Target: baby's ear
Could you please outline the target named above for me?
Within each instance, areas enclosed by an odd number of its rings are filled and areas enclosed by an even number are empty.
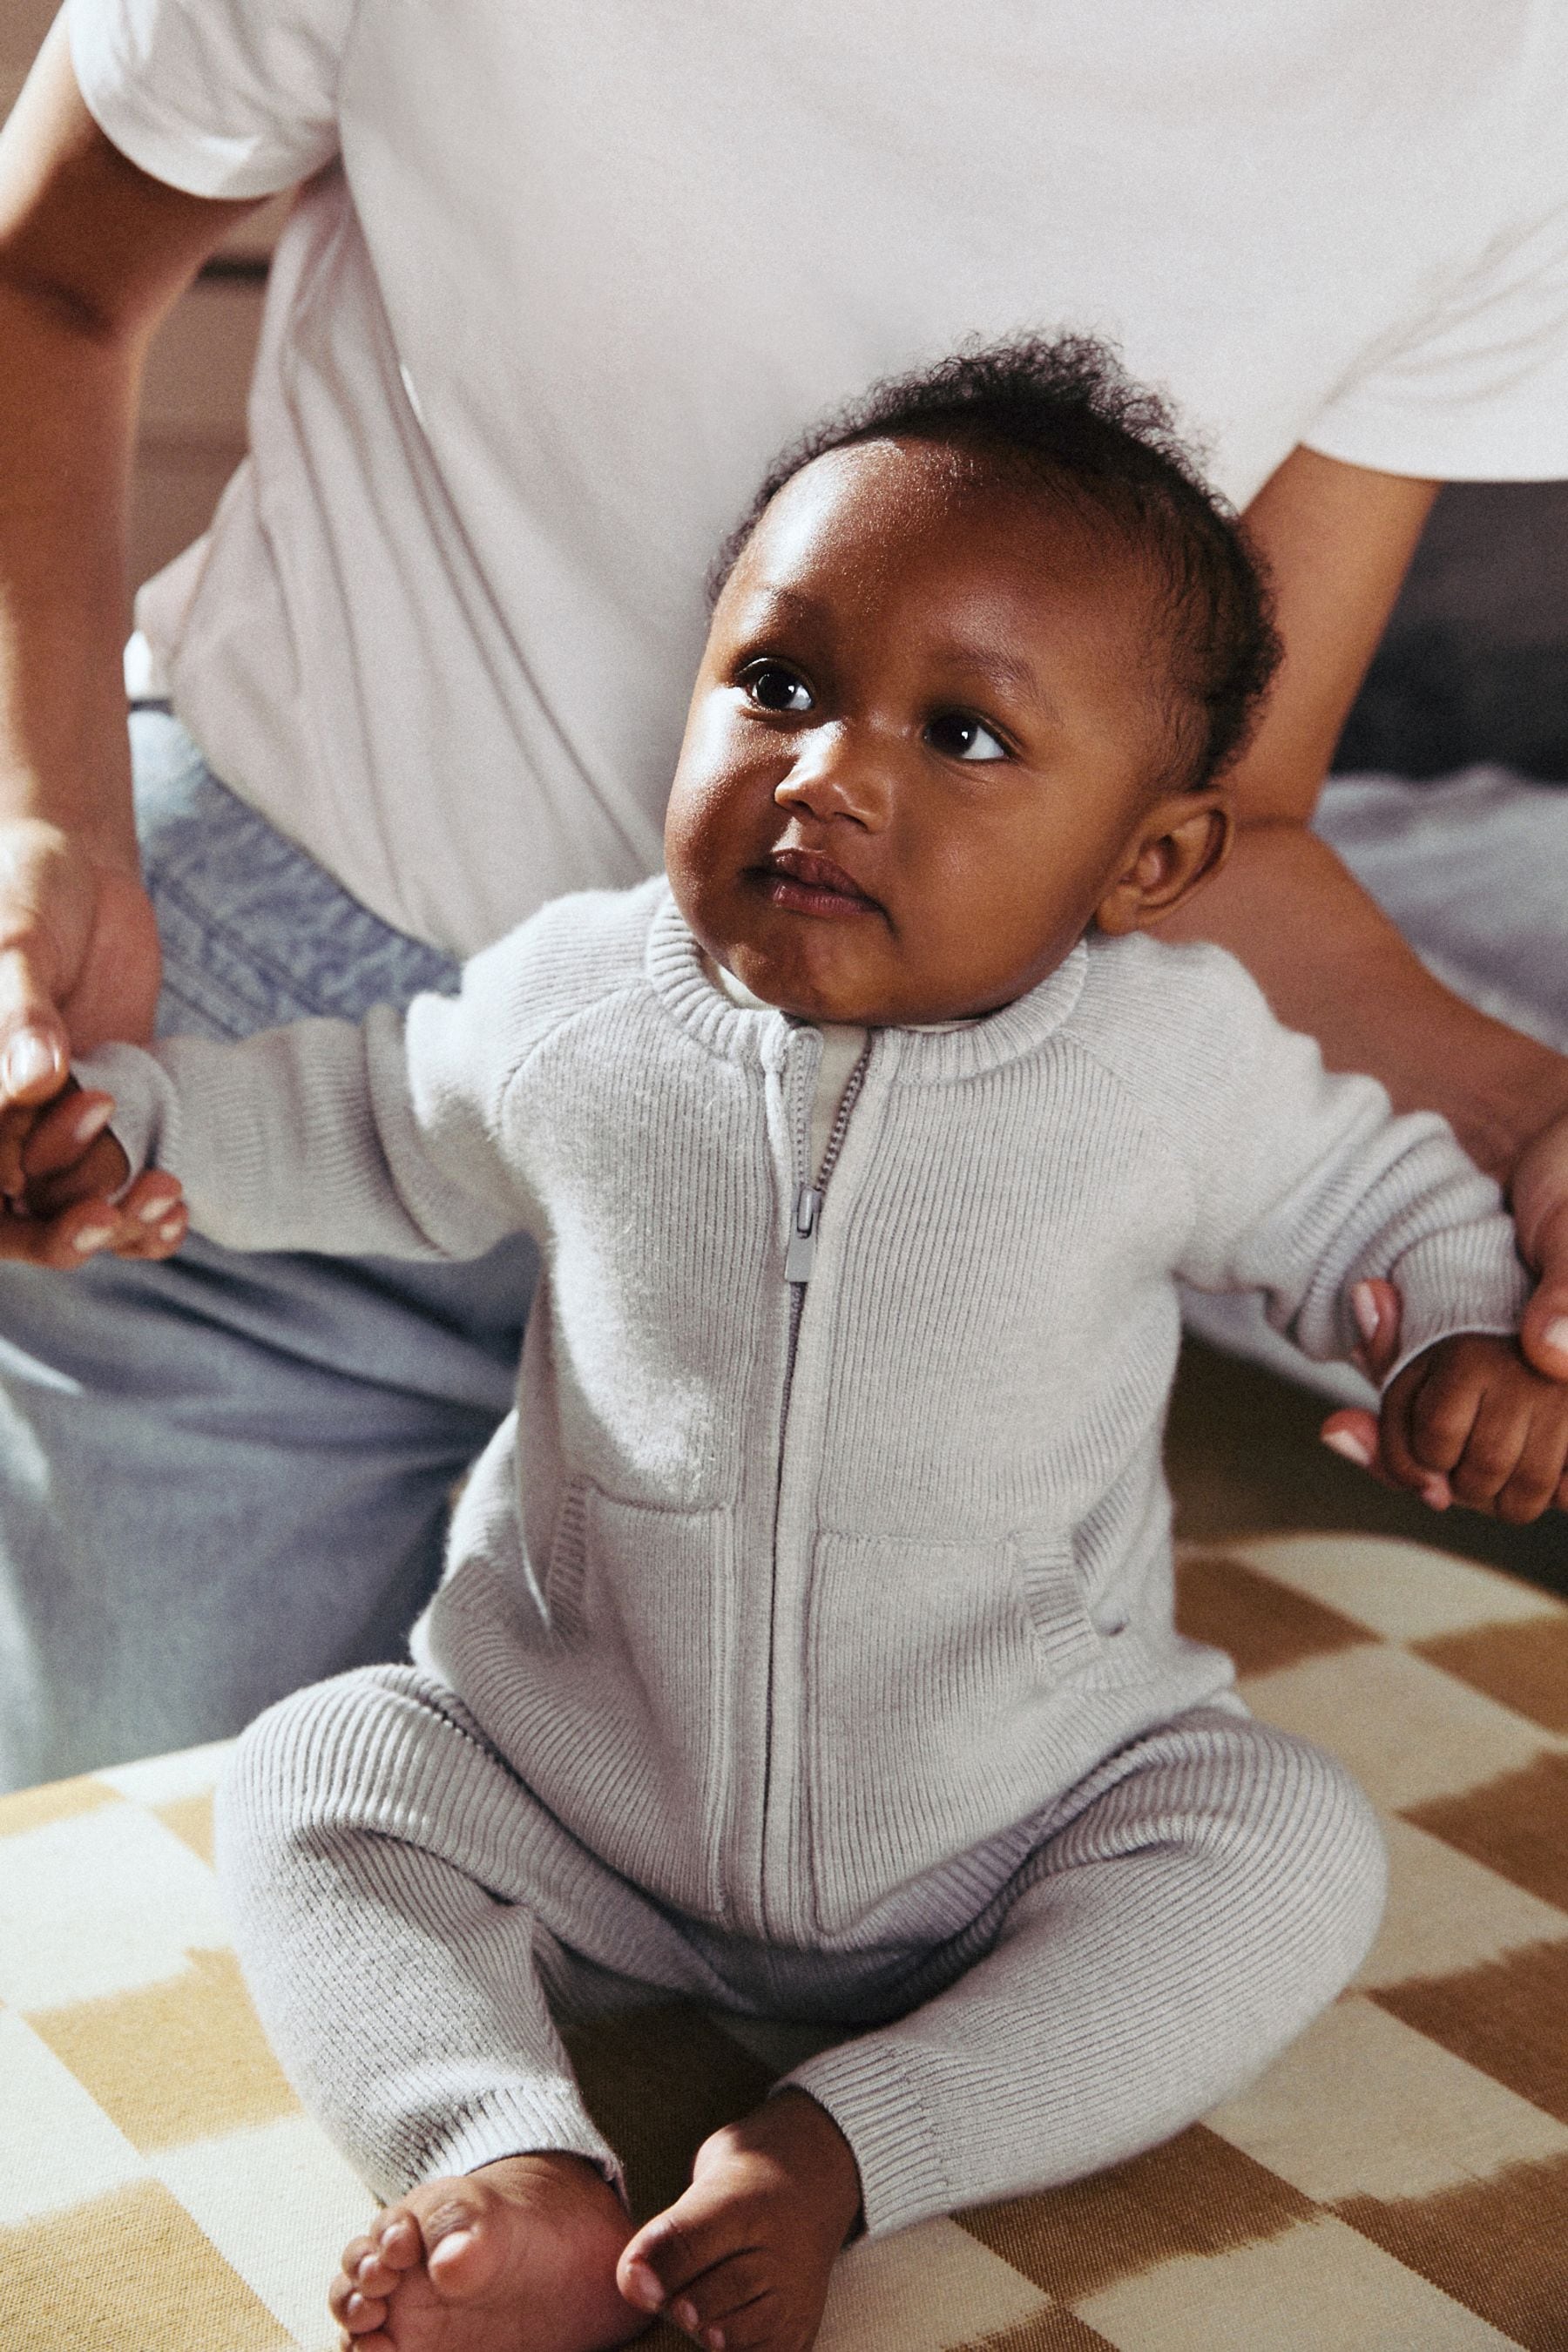
[[[1188,793],[1165,796],[1148,813],[1131,841],[1117,877],[1098,905],[1095,919],[1100,931],[1115,936],[1149,927],[1173,912],[1221,867],[1229,853],[1234,827],[1230,804],[1221,793]]]

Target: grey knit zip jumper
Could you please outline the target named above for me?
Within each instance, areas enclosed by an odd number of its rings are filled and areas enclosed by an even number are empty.
[[[107,1052],[86,1073],[114,1090],[128,1149],[180,1174],[199,1230],[241,1248],[474,1255],[521,1227],[538,1238],[545,1268],[528,1328],[517,1409],[479,1461],[456,1515],[445,1581],[416,1635],[415,1657],[572,1843],[668,1916],[782,1952],[874,1955],[960,1937],[1011,1878],[1067,1794],[1131,1742],[1227,1696],[1228,1661],[1175,1634],[1160,1435],[1179,1339],[1175,1284],[1263,1289],[1274,1322],[1317,1358],[1350,1352],[1349,1286],[1375,1274],[1400,1285],[1407,1353],[1456,1328],[1512,1329],[1528,1288],[1498,1196],[1432,1116],[1394,1118],[1373,1080],[1324,1076],[1315,1045],[1279,1027],[1241,968],[1218,950],[1091,940],[1022,1001],[949,1034],[876,1033],[821,1213],[806,1282],[786,1281],[820,1042],[814,1029],[723,999],[662,885],[558,902],[468,967],[461,993],[353,1026],[313,1021],[227,1047],[193,1039]],[[402,1749],[333,1741],[336,1818],[416,1842],[446,1801],[418,1743]]]

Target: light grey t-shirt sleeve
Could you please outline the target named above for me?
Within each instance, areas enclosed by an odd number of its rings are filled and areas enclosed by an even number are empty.
[[[258,197],[289,187],[329,163],[337,152],[336,100],[341,58],[355,17],[356,0],[67,0],[71,58],[85,102],[111,143],[149,174],[188,194],[224,200]]]
[[[1568,472],[1568,171],[1560,168],[1544,175],[1541,207],[1510,222],[1420,319],[1405,321],[1344,382],[1305,436],[1308,446],[1363,467],[1436,479],[1544,479]]]

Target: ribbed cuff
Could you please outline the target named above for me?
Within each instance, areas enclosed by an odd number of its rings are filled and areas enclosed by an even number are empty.
[[[125,1189],[153,1160],[158,1127],[158,1101],[149,1057],[138,1048],[110,1042],[91,1055],[72,1057],[72,1074],[83,1087],[111,1094],[116,1103],[109,1129],[126,1154],[130,1168]]]
[[[822,2105],[845,2135],[859,2168],[866,2236],[879,2237],[951,2210],[955,2200],[942,2154],[941,2138],[928,2104],[909,2076],[900,2051],[882,2037],[873,2034],[819,2053],[789,2073],[774,2088],[798,2087]]]
[[[1401,1292],[1401,1350],[1383,1385],[1384,1390],[1415,1357],[1441,1339],[1467,1332],[1515,1337],[1535,1282],[1520,1259],[1511,1223],[1501,1216],[1477,1226],[1431,1236],[1405,1252],[1390,1276]]]
[[[469,2103],[454,2118],[450,2128],[429,2145],[407,2187],[419,2180],[470,2172],[510,2155],[567,2153],[582,2157],[598,2168],[624,2202],[626,2195],[624,2171],[617,2156],[594,2125],[581,2102],[558,2085],[531,2087],[521,2084],[500,2088],[480,2102]]]

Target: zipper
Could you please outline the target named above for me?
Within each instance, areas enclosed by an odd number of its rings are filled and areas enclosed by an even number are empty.
[[[760,1853],[759,1911],[766,1930],[769,1912],[766,1890],[768,1833],[773,1791],[773,1689],[778,1629],[777,1545],[783,1496],[785,1443],[805,1292],[811,1277],[826,1189],[842,1149],[849,1120],[864,1082],[871,1048],[869,1032],[845,1087],[815,1181],[809,1167],[811,1102],[805,1105],[800,1163],[807,1173],[795,1191],[784,1276],[791,1290],[785,1369],[780,1412],[771,1570]]]
[[[780,1428],[780,1459],[782,1466],[784,1429],[787,1417],[805,1289],[813,1271],[822,1213],[827,1186],[842,1149],[849,1120],[863,1085],[871,1047],[869,1034],[846,1084],[815,1181],[810,1176],[796,1188],[784,1277],[792,1289],[789,1342]],[[809,1107],[806,1115],[806,1147],[801,1157],[805,1160],[809,1150]]]

